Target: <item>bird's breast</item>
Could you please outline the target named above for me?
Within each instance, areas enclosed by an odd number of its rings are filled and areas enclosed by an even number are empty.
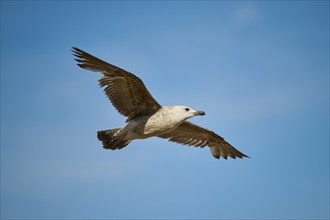
[[[171,120],[170,118],[164,117],[160,117],[157,114],[152,116],[146,121],[143,133],[144,133],[144,135],[152,136],[156,136],[160,134],[168,131],[173,129],[179,125],[181,123]]]
[[[167,132],[179,126],[182,121],[178,121],[174,118],[173,118],[168,115],[167,115],[162,112],[156,112],[155,114],[147,116],[143,116],[135,119],[129,122],[129,123],[125,128],[127,135],[128,139],[142,139],[150,137],[159,135],[165,132]]]

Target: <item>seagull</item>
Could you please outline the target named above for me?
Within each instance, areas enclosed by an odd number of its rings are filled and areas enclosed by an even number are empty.
[[[103,148],[112,150],[121,149],[125,147],[132,141],[136,139],[145,139],[151,137],[157,137],[181,144],[191,146],[202,147],[209,146],[212,154],[217,159],[230,157],[236,159],[236,157],[241,158],[248,156],[239,151],[217,134],[210,130],[206,129],[187,121],[187,119],[197,116],[205,115],[205,112],[201,111],[185,106],[161,106],[153,97],[147,89],[141,79],[129,72],[106,62],[78,48],[73,47],[72,51],[78,66],[84,69],[96,72],[99,72],[103,74],[99,81],[100,87],[104,87],[104,91],[110,101],[120,114],[127,117],[126,125],[122,127],[106,130],[97,131],[97,137],[103,143]]]

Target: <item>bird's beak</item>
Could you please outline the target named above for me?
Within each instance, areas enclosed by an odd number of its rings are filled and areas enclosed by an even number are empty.
[[[202,116],[206,114],[205,113],[204,111],[196,111],[194,115],[196,116],[198,115]]]

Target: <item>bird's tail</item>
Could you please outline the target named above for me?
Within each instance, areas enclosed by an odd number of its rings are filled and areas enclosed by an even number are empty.
[[[120,130],[120,128],[114,128],[116,129],[104,130],[98,131],[97,134],[98,139],[103,142],[103,148],[112,150],[121,149],[128,145],[131,141],[132,140],[122,140],[122,138],[120,138],[118,134]]]

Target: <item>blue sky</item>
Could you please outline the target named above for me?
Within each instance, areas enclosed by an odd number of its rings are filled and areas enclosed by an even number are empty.
[[[214,219],[233,218],[292,218],[329,219],[329,1],[323,1],[241,1],[180,1],[159,2],[75,1],[1,1],[1,218],[10,218],[210,218]],[[122,151],[105,151],[96,137],[96,131],[122,126],[126,120],[115,111],[97,84],[98,74],[86,71],[77,67],[70,51],[71,46],[76,46],[139,76],[156,99],[163,105],[186,105],[206,112],[206,116],[190,119],[195,123],[217,132],[238,149],[252,158],[241,160],[215,160],[209,150],[183,146],[155,138],[135,141]]]

